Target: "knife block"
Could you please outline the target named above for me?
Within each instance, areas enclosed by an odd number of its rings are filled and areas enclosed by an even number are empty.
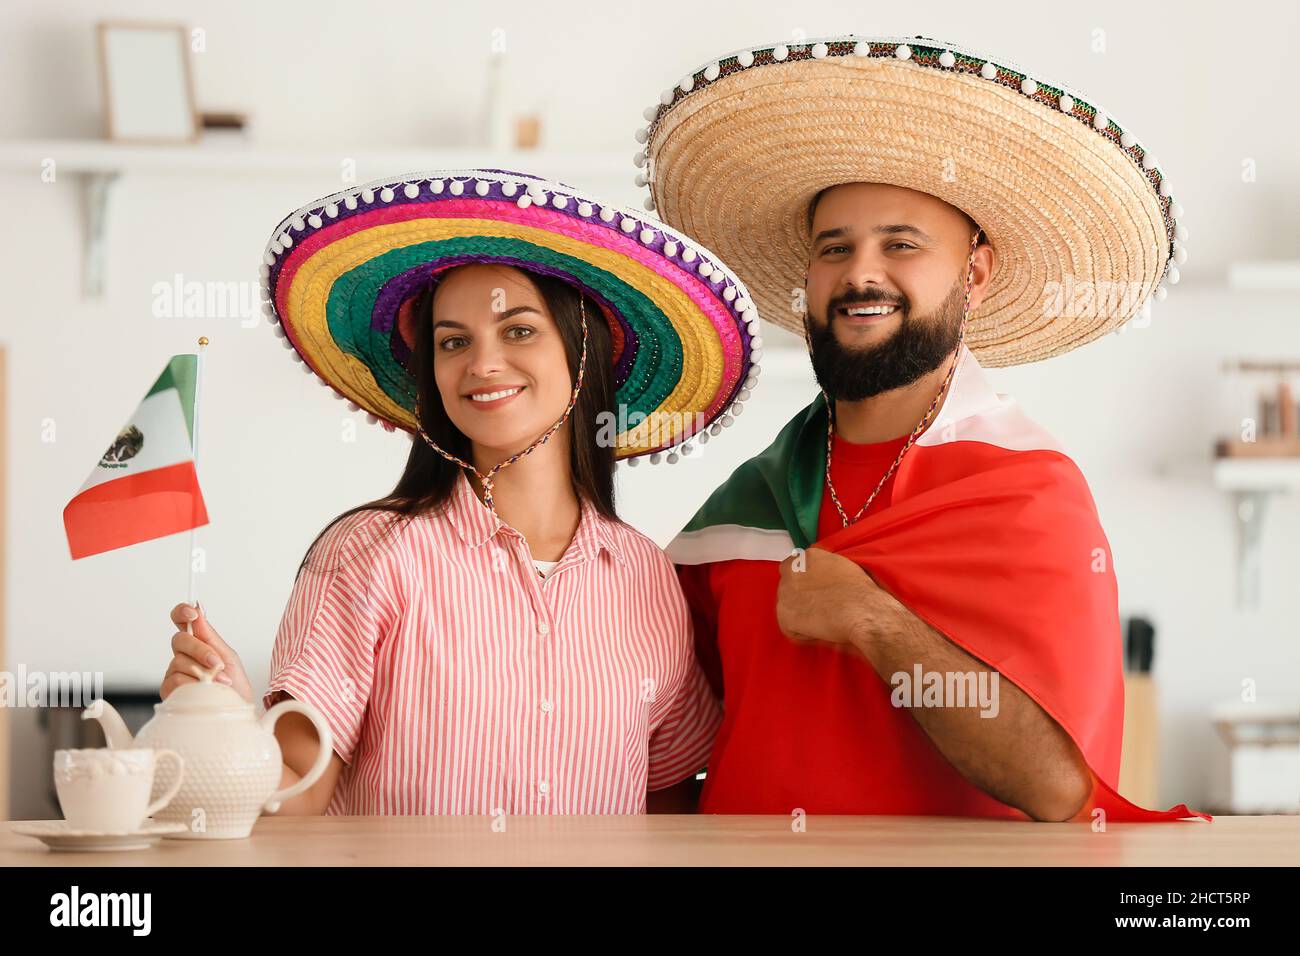
[[[1124,675],[1125,703],[1122,747],[1118,791],[1130,801],[1144,807],[1156,807],[1158,803],[1158,779],[1157,720],[1155,686],[1151,674],[1130,672]]]

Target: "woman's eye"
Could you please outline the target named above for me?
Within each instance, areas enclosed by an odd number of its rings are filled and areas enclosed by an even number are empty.
[[[534,330],[527,326],[513,326],[506,330],[506,337],[511,338],[520,339],[529,337],[533,334]],[[523,333],[519,335],[515,335],[516,332]]]
[[[458,347],[464,342],[464,337],[460,336],[448,336],[439,343],[438,348],[442,350],[452,350]]]

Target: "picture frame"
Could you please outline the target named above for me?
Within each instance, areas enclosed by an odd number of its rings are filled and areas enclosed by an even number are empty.
[[[201,132],[194,96],[187,27],[178,23],[139,21],[100,21],[97,26],[101,86],[106,136],[116,142],[158,144],[196,142]]]

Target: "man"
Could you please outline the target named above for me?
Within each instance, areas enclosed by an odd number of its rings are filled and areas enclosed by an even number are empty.
[[[750,51],[708,65],[665,94],[644,137],[654,205],[659,214],[731,262],[771,321],[804,333],[822,395],[790,421],[767,450],[739,467],[669,546],[694,612],[699,654],[726,709],[699,807],[706,812],[950,814],[1042,820],[1147,820],[1202,816],[1181,805],[1163,813],[1138,808],[1116,793],[1123,708],[1117,590],[1110,551],[1084,478],[1058,443],[988,384],[974,353],[1003,365],[1056,355],[1114,329],[1136,313],[1162,277],[1176,282],[1176,209],[1153,159],[1098,108],[982,57],[950,47],[848,38]],[[1060,307],[1065,285],[1092,290],[1090,308]]]

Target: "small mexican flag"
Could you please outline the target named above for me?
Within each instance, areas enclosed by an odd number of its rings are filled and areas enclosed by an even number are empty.
[[[198,355],[175,355],[144,398],[132,419],[119,433],[78,492],[64,509],[64,523],[73,560],[199,527],[209,522],[192,455]]]

